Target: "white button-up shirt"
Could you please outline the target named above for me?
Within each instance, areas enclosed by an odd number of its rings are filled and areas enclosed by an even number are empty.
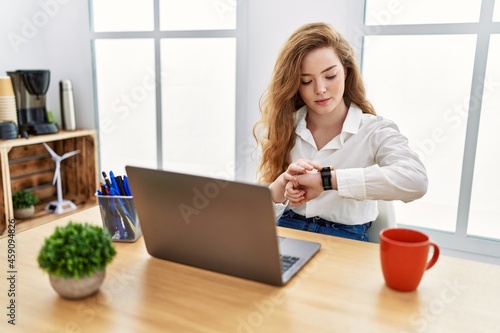
[[[307,159],[324,166],[334,166],[339,190],[326,190],[318,197],[298,207],[289,207],[287,203],[283,204],[275,203],[276,218],[280,217],[285,209],[292,209],[298,214],[308,217],[318,216],[330,221],[351,225],[366,223],[375,220],[378,215],[376,200],[399,200],[407,202],[420,198],[426,193],[428,181],[425,168],[417,155],[409,147],[407,138],[401,134],[395,123],[382,117],[364,113],[356,106],[351,104],[340,134],[318,151],[313,137],[306,124],[307,106],[297,111],[296,134],[296,142],[290,153],[292,162],[302,159]]]

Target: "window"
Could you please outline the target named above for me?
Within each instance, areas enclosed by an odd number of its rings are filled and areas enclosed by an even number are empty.
[[[95,68],[96,83],[98,94],[99,144],[100,160],[103,170],[119,170],[121,175],[125,163],[134,164],[151,167],[156,167],[156,143],[155,78],[154,40],[150,39],[97,39],[94,44],[96,61]]]
[[[242,29],[236,25],[238,7],[233,0],[187,0],[183,1],[161,0],[101,0],[91,2],[91,13],[96,104],[100,150],[100,166],[104,171],[113,170],[115,174],[123,174],[125,165],[134,165],[201,174],[217,174],[223,172],[226,179],[234,176],[235,157],[235,140],[236,132],[235,115],[237,75],[236,57],[238,32]]]
[[[227,169],[228,163],[234,161],[235,141],[235,38],[190,38],[188,39],[165,39],[161,40],[162,65],[167,79],[162,86],[163,109],[162,114],[164,134],[163,139],[163,166],[169,168],[191,173],[200,173],[200,169],[211,174],[215,174]]]
[[[370,25],[389,25],[412,24],[420,25],[424,24],[449,23],[457,23],[478,22],[481,6],[481,0],[468,0],[464,1],[448,0],[421,0],[417,1],[409,0],[366,0],[365,24]]]
[[[422,199],[406,204],[396,202],[398,223],[424,229],[436,240],[446,244],[451,251],[464,251],[500,257],[500,206],[495,201],[495,193],[500,184],[500,178],[497,171],[500,166],[500,158],[493,143],[500,143],[500,68],[497,60],[500,56],[500,25],[498,21],[499,4],[491,0],[473,0],[457,2],[452,0],[422,1],[366,0],[365,31],[362,66],[368,97],[374,104],[378,113],[395,121],[403,133],[409,138],[410,144],[423,160],[429,174],[429,191]]]
[[[471,205],[469,217],[468,233],[472,235],[500,239],[500,209],[494,191],[500,187],[500,156],[497,145],[500,141],[499,129],[500,123],[500,64],[498,60],[500,57],[500,34],[495,34],[490,37],[488,58],[485,79],[483,86],[481,116],[479,127],[471,197]]]

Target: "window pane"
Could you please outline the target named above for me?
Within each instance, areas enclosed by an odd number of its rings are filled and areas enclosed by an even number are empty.
[[[498,0],[495,1],[495,2],[493,14],[493,21],[495,22],[499,22],[500,20],[500,1]]]
[[[194,39],[165,39],[161,41],[162,67],[162,82],[163,156],[163,164],[165,168],[199,174],[208,174],[220,173],[225,178],[234,178],[235,130],[235,63],[236,41],[232,38],[212,38]]]
[[[236,28],[236,0],[185,0],[181,1],[175,0],[160,0],[160,30],[209,30],[232,29]]]
[[[154,41],[147,39],[132,39],[110,40],[102,39],[95,42],[96,76],[98,103],[100,158],[102,169],[107,171],[112,170],[123,174],[125,165],[130,164],[151,167],[157,167],[156,152],[156,129],[154,55]]]
[[[457,35],[447,36],[435,35],[433,36],[367,36],[365,40],[363,76],[367,85],[367,94],[379,114],[395,121],[403,134],[409,138],[411,147],[419,154],[427,169],[429,180],[429,188],[427,193],[422,199],[406,204],[396,202],[398,223],[451,231],[455,230],[467,115],[476,39],[474,35]]]
[[[500,207],[497,193],[500,186],[500,155],[498,152],[498,143],[500,143],[500,64],[498,60],[500,57],[500,35],[491,35],[490,41],[487,68],[485,81],[476,155],[468,230],[469,234],[500,239]]]
[[[94,32],[138,31],[154,31],[153,1],[151,0],[92,0]]]
[[[366,0],[365,20],[365,24],[370,25],[412,24],[451,23],[479,22],[481,0],[467,0],[463,1],[449,0],[421,0],[417,1],[411,0]]]

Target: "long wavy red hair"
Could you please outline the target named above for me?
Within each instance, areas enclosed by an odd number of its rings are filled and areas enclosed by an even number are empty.
[[[290,163],[289,154],[295,143],[295,112],[305,105],[298,92],[300,84],[300,73],[302,61],[309,52],[321,48],[332,47],[346,69],[346,76],[344,98],[347,104],[354,103],[365,113],[376,114],[374,108],[367,99],[364,84],[352,48],[344,37],[328,24],[319,22],[303,25],[290,36],[281,50],[277,58],[269,86],[262,96],[260,102],[261,119],[255,125],[253,129],[254,136],[260,146],[262,155],[258,169],[258,178],[261,183],[272,183],[279,175],[285,171]]]

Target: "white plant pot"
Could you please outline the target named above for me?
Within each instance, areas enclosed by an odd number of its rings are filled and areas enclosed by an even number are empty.
[[[105,277],[105,270],[98,272],[94,273],[92,276],[79,279],[69,278],[64,278],[58,277],[51,275],[49,276],[51,285],[54,289],[61,297],[69,299],[77,299],[84,298],[93,294],[97,292],[101,286]]]
[[[35,207],[33,205],[31,206],[26,208],[22,208],[14,209],[14,218],[17,219],[24,219],[29,218],[33,216],[35,211]]]

